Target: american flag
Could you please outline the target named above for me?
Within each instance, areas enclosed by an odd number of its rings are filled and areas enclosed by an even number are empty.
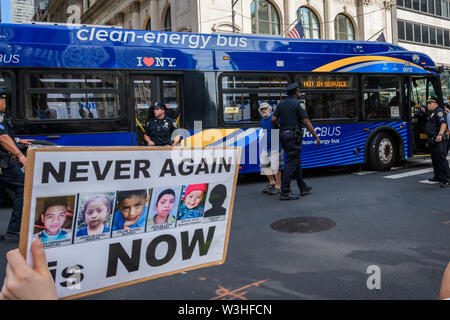
[[[288,37],[291,38],[300,38],[304,39],[305,37],[304,29],[302,23],[302,19],[300,18],[299,20],[292,30],[289,32]]]

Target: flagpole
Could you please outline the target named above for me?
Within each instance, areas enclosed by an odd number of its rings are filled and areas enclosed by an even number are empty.
[[[301,16],[299,17],[293,22],[282,32],[281,36],[283,36],[284,33],[285,35],[287,31],[290,30],[291,26],[296,23],[301,19]]]
[[[368,39],[365,41],[368,41],[374,37],[381,32],[384,31],[384,26],[382,29],[377,32],[372,36]]]
[[[239,0],[231,0],[232,12],[232,27],[233,33],[236,33],[235,20],[235,12],[234,8],[235,6]]]

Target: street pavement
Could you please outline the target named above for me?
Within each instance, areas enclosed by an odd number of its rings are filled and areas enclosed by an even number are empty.
[[[387,172],[360,171],[359,167],[321,168],[304,170],[306,182],[314,187],[312,194],[293,201],[281,201],[275,196],[265,195],[261,191],[266,185],[265,177],[254,175],[241,177],[238,182],[232,219],[227,259],[224,264],[182,273],[104,292],[83,298],[87,300],[99,299],[205,300],[216,299],[282,300],[305,299],[363,299],[378,300],[416,299],[437,300],[443,272],[450,259],[450,188],[442,189],[436,184],[430,184],[425,180],[433,175],[429,158],[420,158]],[[328,222],[323,231],[301,233],[297,232],[281,232],[272,228],[277,221],[304,217],[323,218],[320,222]],[[4,256],[8,250],[17,247],[17,243],[0,242],[0,279],[4,278],[6,263]],[[0,232],[5,232],[10,209],[2,208],[0,212]],[[367,284],[375,269],[379,271],[379,288],[369,289]],[[314,231],[307,223],[290,226],[310,231]],[[293,181],[293,192],[298,191]]]

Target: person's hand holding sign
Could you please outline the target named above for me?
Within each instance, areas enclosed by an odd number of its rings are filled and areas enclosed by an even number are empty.
[[[52,277],[48,269],[44,248],[40,239],[36,239],[33,243],[31,249],[34,265],[34,269],[30,267],[21,254],[18,249],[7,252],[7,262],[6,275],[3,286],[0,293],[0,300],[34,300],[38,299],[45,300],[57,300],[57,291]]]
[[[18,143],[22,144],[26,146],[30,146],[33,142],[34,141],[36,140],[33,139],[18,139]]]

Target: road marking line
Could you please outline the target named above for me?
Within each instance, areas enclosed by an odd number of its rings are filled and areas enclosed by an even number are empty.
[[[423,181],[419,181],[419,183],[430,184],[437,184],[440,182],[434,182],[427,180],[421,180]]]
[[[398,179],[411,176],[418,175],[430,172],[434,171],[433,170],[433,168],[429,168],[427,169],[417,170],[399,174],[394,175],[384,176],[384,178],[391,179]]]
[[[211,300],[215,300],[219,299],[224,300],[233,300],[237,298],[243,300],[249,300],[245,296],[245,294],[249,293],[246,291],[242,292],[242,290],[252,287],[260,287],[261,284],[271,279],[265,279],[267,280],[263,280],[256,282],[252,283],[246,286],[231,291],[228,289],[219,285],[219,289],[217,289],[215,293],[217,294],[217,296],[210,299]]]
[[[358,172],[354,172],[353,174],[358,175],[363,175],[374,174],[378,172],[379,171],[362,171]]]

